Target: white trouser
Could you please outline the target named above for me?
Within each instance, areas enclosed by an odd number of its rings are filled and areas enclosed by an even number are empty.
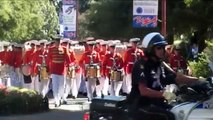
[[[81,75],[81,81],[79,91],[85,93],[87,92],[86,82],[85,79],[86,79],[84,75]]]
[[[9,76],[11,81],[9,82],[11,82],[11,86],[13,86],[18,87],[19,85],[19,81],[16,76],[15,70],[13,66],[9,66]]]
[[[11,72],[10,66],[6,64],[7,65],[3,65],[1,71],[1,78],[2,84],[8,87],[9,86],[11,86],[11,79],[9,75],[10,75],[10,70]]]
[[[96,92],[97,96],[99,96],[100,98],[101,94],[106,95],[108,95],[109,84],[109,80],[107,76],[106,78],[104,77],[100,77],[99,79],[100,85],[97,85],[96,88]]]
[[[40,84],[39,80],[39,76],[37,75],[33,77],[32,78],[34,82],[34,90],[38,92],[39,93],[41,93]]]
[[[115,96],[119,96],[119,93],[122,86],[123,81],[121,81],[111,80],[110,82],[112,83],[110,84],[109,89],[110,95]]]
[[[82,79],[81,78],[82,74],[80,73],[76,73],[76,77],[77,78],[73,79],[72,83],[71,92],[74,97],[77,97],[78,93],[81,83]]]
[[[87,90],[87,94],[88,100],[92,100],[94,91],[95,91],[96,83],[97,78],[87,78],[86,84]]]
[[[44,98],[48,92],[49,88],[49,79],[41,80],[39,80],[39,75],[37,75],[34,80],[36,81],[34,83],[35,89],[38,93],[40,93]]]
[[[18,82],[18,87],[23,87],[23,75],[20,70],[20,68],[15,68],[15,75]]]
[[[60,101],[63,96],[64,92],[64,85],[65,79],[64,75],[61,75],[51,74],[52,80],[52,86],[53,94],[55,101],[56,104],[60,104]]]
[[[133,74],[126,74],[123,81],[123,87],[122,85],[123,92],[129,94],[131,90],[132,84],[132,79],[131,75]]]
[[[66,101],[68,96],[70,93],[71,88],[73,80],[73,79],[67,76],[66,75],[64,85],[64,89],[63,100],[65,100]]]

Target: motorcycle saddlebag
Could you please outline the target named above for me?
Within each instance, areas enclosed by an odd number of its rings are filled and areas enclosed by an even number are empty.
[[[97,97],[93,99],[92,98],[92,103],[90,105],[90,111],[105,112],[117,112],[125,106],[126,101],[126,97],[122,96],[104,96],[103,98],[99,97]]]

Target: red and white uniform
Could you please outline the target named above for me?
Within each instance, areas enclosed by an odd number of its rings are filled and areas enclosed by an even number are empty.
[[[52,84],[53,94],[55,101],[56,105],[59,105],[60,103],[61,98],[63,98],[64,90],[65,81],[65,77],[67,69],[66,68],[70,63],[70,59],[69,54],[67,48],[60,46],[53,46],[53,47],[49,49],[48,56],[48,63],[51,63],[50,71],[52,79]]]
[[[120,96],[119,95],[119,93],[122,86],[122,81],[118,80],[112,80],[110,77],[111,71],[113,70],[117,71],[117,70],[121,71],[121,75],[123,76],[123,69],[124,63],[122,57],[119,53],[115,53],[109,52],[105,55],[103,62],[103,73],[106,78],[106,79],[111,81],[110,88],[110,95]]]
[[[171,68],[176,71],[179,69],[183,69],[186,70],[187,68],[187,63],[185,59],[183,58],[184,57],[178,54],[171,54],[169,61]]]
[[[85,77],[87,73],[85,72],[87,72],[85,68],[92,63],[93,64],[100,64],[100,58],[98,53],[94,50],[90,51],[85,51],[82,56],[79,62],[79,64],[83,70],[83,74]],[[86,81],[87,95],[87,96],[90,101],[93,97],[93,93],[95,89],[96,85],[97,78],[92,79],[88,78],[85,78],[88,80]]]
[[[123,88],[123,92],[127,93],[128,94],[130,93],[131,89],[131,76],[134,63],[139,59],[145,56],[144,55],[144,54],[142,50],[135,48],[131,48],[127,49],[127,50],[124,55],[124,67],[125,75],[126,75],[124,79]]]

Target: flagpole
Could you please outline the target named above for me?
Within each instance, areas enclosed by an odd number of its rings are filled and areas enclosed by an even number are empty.
[[[161,11],[162,17],[162,23],[161,32],[164,36],[165,38],[167,35],[167,27],[166,29],[167,25],[167,13],[166,15],[167,11],[167,7],[166,9],[167,5],[167,0],[161,0],[162,4],[161,2],[161,9],[162,13]]]

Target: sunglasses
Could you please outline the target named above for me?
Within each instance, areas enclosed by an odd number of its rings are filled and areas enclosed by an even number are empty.
[[[157,51],[158,50],[165,49],[165,47],[163,46],[156,46]]]

